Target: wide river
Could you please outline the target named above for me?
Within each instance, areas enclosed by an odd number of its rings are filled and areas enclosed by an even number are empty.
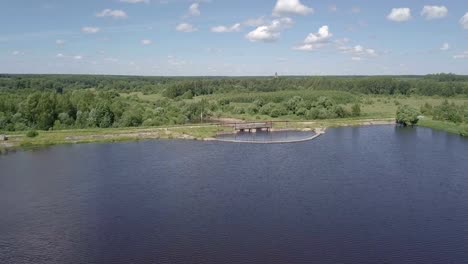
[[[0,156],[0,263],[214,263],[467,263],[468,257],[468,140],[457,136],[422,128],[397,128],[393,126],[328,129],[326,134],[312,141],[290,144],[251,144],[187,141],[154,141],[131,143],[58,146],[36,151],[18,152]]]

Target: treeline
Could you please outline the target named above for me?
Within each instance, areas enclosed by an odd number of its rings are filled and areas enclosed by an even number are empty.
[[[296,116],[305,119],[325,119],[353,117],[360,116],[361,114],[361,107],[359,103],[355,103],[350,109],[346,108],[344,105],[338,104],[333,100],[327,97],[319,97],[315,100],[306,100],[299,96],[295,96],[287,100],[275,103],[275,102],[258,99],[244,107],[235,106],[228,104],[224,105],[222,108],[224,112],[229,112],[233,114],[266,115],[273,118],[277,118],[283,116]]]
[[[322,92],[296,93],[282,92],[273,94],[261,93],[247,97],[202,97],[191,100],[181,100],[162,97],[156,100],[148,101],[135,96],[123,96],[115,91],[96,91],[91,89],[60,92],[38,91],[29,94],[24,92],[10,93],[0,93],[0,131],[21,131],[34,129],[43,130],[77,128],[102,128],[170,125],[203,122],[212,117],[243,115],[260,118],[296,117],[300,119],[315,119],[338,118],[357,116],[361,114],[359,100],[351,94],[344,92]]]
[[[370,77],[284,77],[277,78],[257,77],[234,78],[182,77],[178,78],[160,77],[35,75],[0,75],[0,131],[20,131],[34,129],[44,130],[74,128],[98,128],[171,125],[202,122],[210,117],[231,116],[265,119],[274,118],[320,119],[353,117],[361,115],[362,94],[383,95],[409,95],[468,96],[468,82],[467,77],[447,74],[424,76]],[[420,112],[432,116],[437,120],[467,123],[467,106],[458,106],[447,102],[439,106],[426,105]],[[156,95],[150,100],[130,95],[132,91]]]
[[[23,97],[16,94],[0,94],[0,130],[17,131],[32,129],[48,130],[53,129],[76,128],[91,128],[128,127],[145,125],[150,126],[166,124],[181,124],[189,121],[192,112],[197,112],[194,106],[179,106],[164,102],[151,106],[132,98],[121,97],[117,92],[105,91],[77,90],[63,93],[49,92],[35,92]]]
[[[194,96],[240,92],[269,92],[289,90],[330,90],[379,95],[392,95],[396,94],[407,95],[445,96],[468,95],[468,76],[463,76],[451,74],[436,74],[427,76],[355,77],[282,77],[278,78],[264,77],[240,77],[236,78],[218,77],[143,77],[121,76],[91,76],[69,75],[0,75],[0,90],[19,90],[17,89],[40,91],[60,91],[92,88],[101,91],[135,92],[152,93],[159,93],[168,98],[182,98],[189,99]]]

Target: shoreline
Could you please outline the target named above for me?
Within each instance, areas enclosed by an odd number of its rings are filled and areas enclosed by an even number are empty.
[[[219,132],[230,132],[231,130],[225,127],[221,127],[217,124],[202,124],[198,125],[175,126],[169,127],[140,127],[126,128],[92,129],[61,130],[53,131],[38,131],[40,135],[34,138],[29,138],[24,135],[27,132],[7,134],[8,140],[0,142],[0,154],[12,151],[44,148],[49,146],[70,144],[103,143],[132,142],[151,140],[193,140],[226,142],[215,138]],[[291,121],[287,123],[287,127],[277,127],[272,131],[277,131],[287,129],[305,131],[315,131],[316,133],[313,137],[306,139],[308,141],[322,135],[327,128],[358,126],[391,125],[395,124],[395,118],[383,118],[379,119],[336,119],[305,121]],[[434,123],[438,124],[437,121],[423,121],[420,126],[440,130],[441,126],[435,126]],[[457,133],[453,129],[446,132]]]
[[[313,135],[309,137],[301,139],[286,141],[276,141],[266,142],[258,141],[236,140],[232,140],[215,138],[215,141],[231,143],[252,144],[280,144],[297,143],[309,141],[313,140],[322,135],[325,134],[326,128],[316,128],[318,129],[308,130],[303,129],[301,130],[294,130],[276,129],[272,129],[271,132],[292,131],[312,132],[313,130]],[[222,133],[225,134],[235,134],[235,132],[233,133]]]

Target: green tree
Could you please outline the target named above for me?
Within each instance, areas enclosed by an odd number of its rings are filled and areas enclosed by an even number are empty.
[[[466,137],[468,137],[468,124],[466,124],[462,126],[460,130],[460,135]]]
[[[361,108],[360,104],[354,104],[351,109],[352,115],[352,116],[356,117],[361,115]]]
[[[412,125],[416,125],[419,120],[418,115],[419,117],[419,112],[415,109],[407,105],[406,105],[399,107],[396,114],[396,122],[401,125],[405,126]]]
[[[33,138],[38,136],[40,134],[35,130],[31,130],[27,132],[26,135],[28,137]]]
[[[0,130],[5,128],[8,122],[8,120],[6,114],[2,112],[0,112]]]
[[[288,111],[286,107],[281,104],[276,104],[271,111],[270,114],[271,117],[275,118],[289,114],[288,113]]]
[[[464,115],[462,107],[459,107],[453,103],[454,102],[450,103],[446,99],[441,105],[434,107],[432,113],[433,113],[433,117],[435,120],[439,120],[448,121],[456,123],[460,123],[464,120]]]
[[[303,101],[303,99],[299,96],[294,96],[294,97],[290,99],[286,102],[286,106],[287,110],[291,112],[292,114],[296,114],[297,110],[300,106]]]
[[[276,106],[272,103],[268,103],[264,105],[263,105],[260,110],[260,113],[264,115],[270,115],[270,114],[274,108]]]
[[[64,112],[63,112],[58,115],[58,121],[60,121],[61,125],[68,126],[69,126],[73,125],[74,121],[73,118],[70,117],[68,113]]]
[[[75,123],[75,125],[79,128],[86,128],[88,123],[87,121],[88,119],[88,113],[87,111],[81,112],[83,111],[78,111],[77,113],[77,117]]]
[[[140,126],[143,122],[143,112],[144,112],[142,108],[138,106],[134,106],[124,112],[120,120],[120,126],[123,127],[133,127]]]
[[[45,93],[43,94],[42,94],[39,101],[38,102],[35,110],[37,118],[36,122],[37,128],[43,130],[47,130],[52,127],[53,127],[55,119],[56,114],[55,113],[56,98],[55,96],[57,95],[50,93]]]

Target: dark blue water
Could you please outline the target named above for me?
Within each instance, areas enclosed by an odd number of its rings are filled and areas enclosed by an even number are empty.
[[[276,131],[272,132],[260,131],[255,133],[243,132],[235,133],[219,134],[216,138],[221,141],[241,142],[250,143],[274,143],[297,142],[304,141],[312,138],[316,133],[309,131]]]
[[[61,146],[33,152],[19,152],[0,157],[0,263],[320,263],[465,263],[468,259],[468,139],[426,129],[401,129],[390,126],[331,129],[315,140],[296,144],[240,144],[188,141],[161,141],[134,143]]]

